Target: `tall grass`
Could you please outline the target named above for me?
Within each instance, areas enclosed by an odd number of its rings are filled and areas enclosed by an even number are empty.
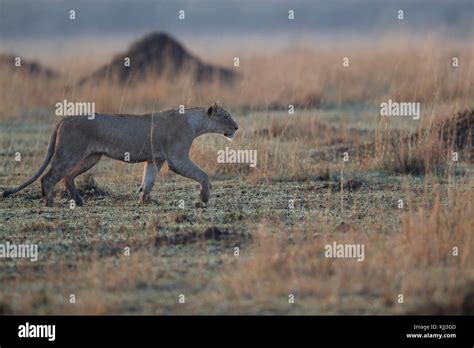
[[[428,108],[438,107],[444,103],[448,103],[460,110],[470,103],[474,90],[473,49],[469,42],[459,41],[446,42],[443,38],[434,36],[423,41],[411,40],[407,37],[389,37],[376,42],[364,40],[346,46],[318,47],[311,43],[304,47],[296,47],[278,52],[267,53],[263,50],[251,51],[239,48],[240,67],[233,67],[230,52],[224,52],[219,56],[205,57],[235,70],[242,78],[231,87],[217,83],[197,84],[185,73],[171,79],[151,77],[137,85],[119,85],[110,83],[76,86],[75,82],[103,63],[103,57],[95,62],[88,52],[93,51],[92,47],[76,48],[74,59],[66,55],[51,61],[50,67],[64,74],[56,81],[50,81],[43,78],[29,78],[18,72],[20,68],[10,69],[0,68],[0,84],[2,91],[0,98],[0,118],[14,117],[26,110],[39,106],[53,110],[56,102],[63,99],[95,101],[99,112],[148,112],[167,107],[204,105],[217,98],[228,107],[245,109],[287,108],[290,103],[300,108],[327,107],[351,103],[378,105],[380,101],[388,98],[406,101],[421,101]],[[453,56],[459,59],[459,67],[455,68],[451,64]],[[343,67],[343,57],[349,58],[349,67]],[[86,52],[83,56],[79,52]]]
[[[237,70],[241,77],[238,82],[230,86],[217,83],[198,84],[186,73],[170,78],[156,78],[151,76],[140,84],[94,83],[79,86],[74,83],[104,63],[104,53],[95,62],[89,54],[71,59],[66,55],[51,61],[50,67],[62,72],[63,76],[56,80],[29,77],[16,70],[0,68],[0,120],[18,118],[41,110],[41,114],[51,112],[51,123],[55,122],[54,104],[63,99],[74,101],[95,101],[97,112],[139,113],[156,111],[168,107],[204,105],[218,98],[231,113],[249,116],[239,118],[242,130],[233,144],[216,143],[211,137],[196,142],[191,155],[205,170],[215,175],[238,174],[262,178],[274,176],[300,178],[316,177],[328,168],[328,161],[317,154],[321,147],[344,146],[357,153],[362,140],[375,143],[373,151],[363,151],[356,159],[360,162],[394,174],[446,174],[452,167],[450,160],[455,138],[446,140],[440,137],[440,117],[473,106],[474,78],[473,47],[464,41],[445,42],[441,37],[433,36],[423,41],[411,40],[407,37],[388,37],[377,42],[361,40],[346,46],[315,47],[312,43],[277,52],[267,53],[263,50],[239,54],[241,65]],[[422,120],[415,132],[418,136],[414,138],[408,130],[395,131],[384,121],[380,123],[375,137],[356,135],[349,122],[334,128],[320,121],[317,109],[354,104],[376,111],[381,102],[390,99],[407,102],[412,101],[422,102]],[[258,167],[254,170],[245,165],[217,164],[217,150],[226,146],[258,151]],[[298,113],[284,118],[267,118],[262,122],[255,122],[253,110],[277,109],[287,111],[289,103],[295,105]],[[223,66],[231,66],[233,52],[224,52],[211,58]],[[459,67],[455,68],[451,64],[453,56],[459,59]],[[343,57],[349,57],[349,67],[342,67]],[[301,109],[307,109],[305,116],[300,115]],[[90,48],[76,51],[91,52]]]
[[[461,287],[467,282],[474,281],[474,259],[472,255],[474,240],[471,232],[474,228],[474,210],[473,193],[462,185],[444,193],[438,188],[425,193],[424,202],[434,202],[427,207],[401,213],[394,210],[394,214],[400,214],[401,223],[399,231],[385,235],[380,233],[382,226],[367,226],[368,230],[352,229],[348,232],[337,232],[331,223],[309,221],[298,226],[283,229],[263,220],[259,230],[255,232],[255,243],[253,249],[237,260],[228,261],[216,288],[223,290],[210,296],[212,301],[228,301],[245,312],[261,313],[278,303],[286,303],[289,311],[292,305],[288,303],[288,294],[295,294],[295,305],[304,312],[304,307],[319,308],[324,313],[376,313],[379,306],[387,306],[390,313],[410,312],[427,314],[435,311],[434,303],[437,307],[450,306],[450,313],[464,313],[464,301],[474,290]],[[333,243],[365,244],[365,259],[361,262],[351,259],[334,259],[325,257],[325,245]],[[249,299],[256,299],[260,306],[245,307]],[[403,294],[403,303],[399,302],[399,294]]]
[[[389,173],[419,175],[446,175],[451,174],[457,162],[462,160],[469,161],[473,146],[474,122],[474,109],[443,117],[441,116],[424,119],[419,124],[415,132],[408,130],[394,130],[386,120],[382,119],[377,130],[376,139],[376,166]]]

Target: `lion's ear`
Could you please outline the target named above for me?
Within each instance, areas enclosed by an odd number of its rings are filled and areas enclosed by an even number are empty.
[[[218,103],[217,101],[215,102],[208,108],[207,113],[209,116],[213,114],[213,113],[217,113],[218,109]]]

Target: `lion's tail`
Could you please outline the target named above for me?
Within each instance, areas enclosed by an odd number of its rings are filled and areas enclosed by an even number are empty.
[[[58,123],[55,127],[52,133],[50,138],[46,156],[43,163],[35,175],[17,187],[5,190],[2,194],[3,197],[6,197],[19,191],[23,189],[31,184],[38,179],[38,178],[44,171],[48,165],[54,153],[56,141],[57,133],[60,123]]]

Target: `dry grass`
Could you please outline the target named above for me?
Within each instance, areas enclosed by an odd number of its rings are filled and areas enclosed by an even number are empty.
[[[4,92],[0,96],[0,119],[15,118],[19,115],[40,113],[54,115],[54,103],[64,99],[73,100],[94,101],[98,112],[142,113],[169,107],[203,105],[217,98],[234,113],[242,112],[251,116],[253,110],[282,109],[282,117],[277,119],[265,118],[270,124],[256,122],[252,116],[238,121],[246,125],[233,146],[255,150],[259,153],[258,171],[237,165],[216,165],[215,141],[197,142],[192,154],[207,170],[216,175],[239,174],[265,178],[270,176],[307,178],[317,176],[328,167],[328,163],[314,154],[315,149],[325,146],[344,146],[352,155],[365,142],[375,142],[375,150],[357,154],[359,164],[393,173],[412,174],[446,174],[450,169],[448,147],[437,136],[437,120],[444,115],[451,115],[466,108],[473,107],[471,97],[474,93],[474,66],[472,45],[453,40],[448,43],[441,37],[433,36],[421,41],[402,36],[388,36],[377,42],[361,41],[343,48],[337,45],[321,47],[296,47],[284,51],[268,53],[256,50],[252,53],[228,52],[221,56],[208,57],[222,66],[229,66],[233,56],[240,57],[241,67],[235,68],[241,75],[239,82],[230,87],[215,83],[197,85],[190,76],[183,74],[172,79],[151,77],[142,83],[134,86],[107,83],[77,87],[74,83],[103,63],[104,53],[96,62],[89,56],[78,56],[73,60],[66,56],[50,61],[52,67],[64,73],[62,79],[48,80],[43,78],[29,79],[22,74],[0,68],[0,85]],[[319,113],[314,108],[330,108],[357,105],[368,110],[368,122],[379,119],[378,110],[380,102],[388,99],[421,102],[422,116],[416,131],[421,135],[415,145],[408,140],[413,127],[396,119],[391,121],[404,129],[396,133],[384,118],[379,124],[376,135],[356,133],[350,122],[331,127],[320,120]],[[284,117],[290,103],[295,105],[297,114]],[[452,57],[459,57],[459,68],[451,67]],[[342,67],[342,57],[350,58],[350,67]],[[334,156],[340,156],[343,151],[335,151]],[[302,117],[302,109],[309,110]]]
[[[411,40],[406,37],[389,36],[377,42],[360,41],[355,45],[318,48],[314,47],[296,47],[277,53],[267,54],[261,51],[251,53],[227,52],[225,56],[209,57],[223,66],[231,67],[243,76],[234,86],[222,86],[217,83],[198,85],[184,74],[171,80],[150,78],[137,86],[92,85],[75,88],[74,81],[101,64],[102,60],[95,62],[89,54],[82,57],[78,55],[72,60],[67,56],[54,59],[52,69],[68,72],[58,82],[42,79],[30,80],[3,68],[0,73],[0,85],[5,92],[0,97],[0,118],[14,117],[27,105],[39,106],[53,110],[55,102],[63,99],[95,101],[97,110],[104,112],[142,112],[180,105],[192,106],[206,104],[217,98],[230,108],[263,109],[270,107],[287,109],[290,103],[300,108],[343,105],[353,103],[363,103],[378,106],[381,100],[387,99],[422,102],[425,109],[438,113],[443,106],[447,104],[451,113],[462,109],[470,103],[470,98],[474,93],[473,47],[469,43],[453,41],[447,42],[441,37],[434,36],[422,41]],[[237,68],[232,67],[232,55],[240,58],[241,66]],[[450,63],[453,57],[459,57],[459,67],[453,68]],[[345,56],[350,59],[350,67],[343,67],[342,60]]]
[[[389,37],[384,40],[329,47],[299,47],[281,52],[247,51],[240,48],[211,59],[223,66],[230,66],[233,57],[239,56],[241,80],[233,86],[197,85],[184,75],[170,81],[151,78],[136,86],[98,85],[74,87],[74,82],[104,63],[105,55],[91,62],[90,49],[76,49],[87,54],[76,58],[58,57],[48,65],[64,74],[56,81],[29,78],[0,69],[0,147],[0,188],[15,185],[36,171],[42,161],[49,133],[55,120],[54,104],[62,99],[94,101],[98,112],[143,113],[169,107],[203,105],[218,98],[234,116],[241,129],[232,143],[212,134],[195,140],[190,158],[211,176],[214,185],[210,205],[205,209],[195,208],[196,184],[177,177],[164,168],[154,189],[152,203],[143,207],[136,202],[142,167],[103,159],[91,176],[87,176],[80,187],[85,195],[86,206],[68,210],[68,196],[58,197],[59,208],[44,209],[37,183],[17,195],[0,202],[5,219],[0,220],[0,234],[4,240],[37,242],[42,246],[42,260],[34,265],[9,260],[1,265],[0,313],[166,314],[255,313],[329,314],[334,313],[465,313],[474,290],[473,237],[472,160],[462,154],[456,165],[449,161],[449,154],[457,147],[455,131],[444,132],[443,116],[450,120],[457,111],[473,109],[474,78],[473,45],[431,37],[421,42],[403,37]],[[421,102],[421,121],[380,118],[379,104],[388,100]],[[324,258],[324,245],[334,242],[365,244],[365,261]],[[217,163],[217,151],[226,147],[237,150],[257,150],[257,168],[244,164]],[[182,291],[190,301],[184,306],[177,304],[177,297]],[[220,239],[206,237],[208,231],[226,231]],[[67,302],[70,292],[79,296],[76,306]],[[124,258],[123,247],[132,246],[132,255]],[[460,67],[450,66],[453,55],[459,57]],[[17,150],[23,155],[20,163],[11,160]],[[288,114],[288,103],[297,106],[295,115]],[[342,57],[350,58],[350,68],[342,67]],[[400,197],[405,200],[405,209],[396,209]],[[235,245],[241,247],[239,258],[232,256]],[[187,203],[184,211],[176,204],[181,198]],[[287,303],[290,292],[296,296],[295,304]],[[342,154],[348,152],[350,162],[342,163]],[[404,294],[404,304],[397,303],[398,294]],[[459,256],[452,256],[453,247],[459,247]],[[290,199],[295,201],[295,209],[287,208]]]
[[[380,305],[387,307],[388,312],[397,313],[409,311],[417,314],[417,306],[423,305],[422,313],[432,312],[436,309],[449,304],[451,313],[464,313],[464,300],[473,292],[474,288],[462,288],[462,284],[474,281],[474,259],[472,255],[474,240],[471,233],[474,228],[473,194],[471,190],[465,191],[460,186],[449,190],[447,200],[442,204],[438,187],[424,200],[434,200],[430,207],[401,213],[401,229],[384,236],[382,226],[370,226],[366,229],[357,227],[339,233],[335,227],[323,222],[307,221],[299,226],[292,226],[288,232],[263,220],[256,235],[256,241],[251,251],[243,251],[241,259],[228,262],[216,287],[224,291],[212,294],[211,300],[232,304],[244,312],[271,312],[277,301],[281,306],[295,306],[305,313],[305,308],[318,308],[320,313],[374,313]],[[361,262],[351,259],[331,259],[324,256],[324,246],[333,242],[365,245],[365,260]],[[288,303],[288,294],[294,294],[296,299],[294,305]],[[256,298],[260,306],[251,308],[245,305],[254,302]],[[398,303],[398,294],[404,294],[404,303]],[[423,306],[428,303],[438,305],[430,308]],[[458,254],[453,257],[453,248],[458,248]]]
[[[431,117],[420,122],[416,131],[404,130],[393,130],[386,118],[382,119],[377,130],[375,149],[375,166],[392,174],[429,175],[447,175],[452,174],[458,161],[472,162],[471,154],[474,149],[473,145],[474,123],[474,109],[443,117]]]
[[[3,203],[9,222],[1,222],[6,240],[21,242],[25,240],[40,243],[41,257],[38,263],[16,260],[4,260],[0,277],[3,285],[0,295],[1,313],[134,314],[240,314],[280,314],[419,313],[468,313],[474,282],[472,249],[473,209],[472,181],[460,180],[453,186],[437,185],[427,181],[422,188],[407,179],[407,187],[380,182],[355,192],[344,192],[344,212],[339,211],[340,192],[317,188],[322,182],[265,184],[250,185],[238,180],[216,182],[214,202],[208,209],[176,210],[176,198],[182,198],[189,203],[196,194],[189,183],[182,185],[170,182],[160,186],[156,195],[161,204],[139,207],[132,196],[112,179],[106,186],[111,195],[104,200],[99,197],[89,197],[86,206],[75,211],[62,208],[50,210],[38,207],[39,202],[28,198],[32,192]],[[324,245],[339,242],[365,244],[364,262],[347,259],[324,258]],[[397,210],[396,203],[401,196],[405,202],[405,209]],[[295,198],[295,210],[287,209],[288,198]],[[177,298],[180,293],[186,294],[186,305],[179,304]],[[288,304],[289,293],[296,295],[296,304]],[[76,294],[76,304],[69,304],[69,294]],[[404,304],[397,303],[397,294],[404,294]],[[240,257],[235,257],[233,253],[236,246],[240,247]],[[129,257],[123,254],[127,245],[132,253]],[[453,247],[458,247],[458,256],[453,256]],[[33,219],[25,219],[26,214],[37,216]]]

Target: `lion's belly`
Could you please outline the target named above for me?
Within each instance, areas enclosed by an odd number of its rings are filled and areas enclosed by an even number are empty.
[[[133,116],[131,117],[115,117],[114,127],[110,127],[110,117],[105,116],[102,120],[99,117],[97,125],[93,131],[94,135],[92,144],[90,144],[90,151],[100,153],[108,157],[125,162],[133,163],[147,161],[162,157],[160,149],[155,146],[152,147],[150,139],[150,124],[149,120]]]

